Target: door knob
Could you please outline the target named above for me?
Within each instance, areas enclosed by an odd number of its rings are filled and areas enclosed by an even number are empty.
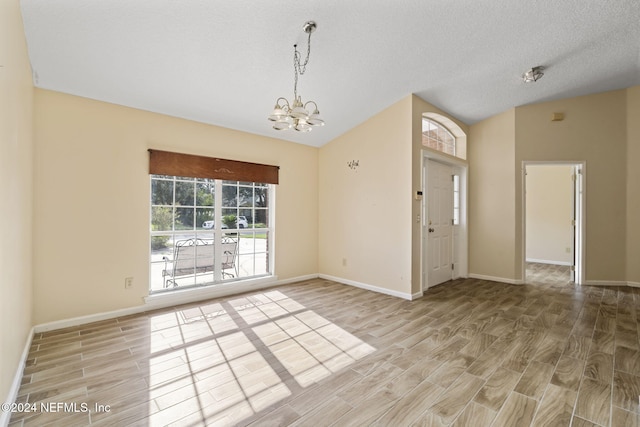
[[[427,230],[431,233],[435,231],[435,229],[434,228],[430,228]]]

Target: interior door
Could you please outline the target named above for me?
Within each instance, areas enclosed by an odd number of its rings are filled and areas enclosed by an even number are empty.
[[[427,199],[428,261],[428,283],[429,287],[451,280],[453,276],[452,259],[453,250],[452,246],[453,238],[452,234],[453,230],[452,220],[453,216],[453,167],[429,159],[428,166]]]
[[[573,216],[573,262],[571,274],[571,280],[577,284],[582,284],[583,279],[582,275],[583,271],[583,251],[582,253],[583,244],[582,240],[583,236],[582,232],[583,228],[584,215],[583,206],[583,192],[584,178],[582,165],[576,165],[574,169]]]
[[[571,261],[570,280],[575,283],[576,254],[576,239],[577,235],[576,231],[577,219],[577,214],[578,210],[577,205],[578,199],[577,194],[578,184],[577,180],[578,168],[574,166],[573,168],[572,181],[572,212],[571,216],[572,220],[571,227],[571,240],[572,244],[571,249]]]

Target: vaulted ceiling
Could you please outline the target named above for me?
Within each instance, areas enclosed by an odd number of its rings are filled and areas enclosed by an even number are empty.
[[[459,0],[453,1],[431,0],[272,1],[168,0],[20,0],[35,87],[43,88],[314,146],[322,146],[412,92],[469,125],[513,107],[543,101],[624,88],[640,84],[640,0]],[[299,78],[298,91],[304,100],[315,100],[327,125],[307,133],[273,130],[267,120],[277,97],[293,98],[293,44],[306,54],[306,35],[301,27],[311,19],[318,24],[311,40],[311,57],[305,74]],[[543,79],[531,84],[522,83],[521,74],[538,64],[546,67]]]

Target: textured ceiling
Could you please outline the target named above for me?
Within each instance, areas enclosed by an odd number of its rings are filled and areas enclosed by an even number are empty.
[[[454,1],[432,0],[272,1],[171,0],[21,0],[34,86],[319,147],[409,94],[415,94],[468,124],[520,105],[629,87],[640,84],[640,0],[460,0]],[[317,21],[318,29],[312,36],[312,51],[306,74],[300,78],[298,90],[303,99],[316,101],[327,125],[305,134],[274,131],[266,119],[278,96],[293,97],[293,43],[306,50],[306,35],[301,28],[307,20]],[[535,84],[524,84],[519,77],[526,69],[539,65],[546,66],[545,76]]]

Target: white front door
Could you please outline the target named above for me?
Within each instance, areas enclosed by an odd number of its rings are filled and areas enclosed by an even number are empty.
[[[427,204],[428,260],[428,286],[431,287],[452,279],[453,275],[452,262],[453,247],[452,249],[453,238],[452,234],[453,228],[452,224],[453,214],[453,167],[429,159],[428,164],[427,200]]]

